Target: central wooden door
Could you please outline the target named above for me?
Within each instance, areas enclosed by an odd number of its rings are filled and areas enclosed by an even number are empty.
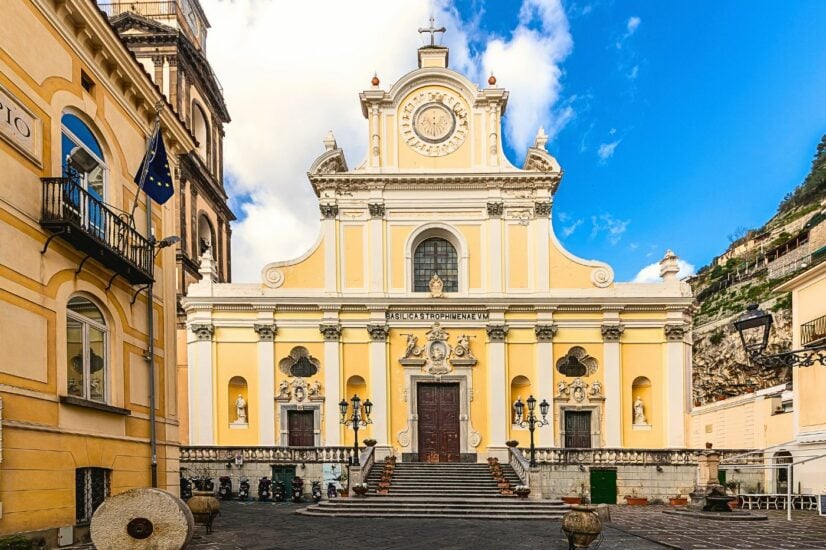
[[[418,450],[419,460],[425,461],[456,462],[460,461],[459,418],[459,384],[418,383],[417,388],[418,432]]]
[[[564,411],[565,437],[565,447],[572,448],[591,448],[591,411]]]
[[[288,431],[289,435],[288,446],[305,446],[310,447],[315,446],[314,429],[314,411],[288,411]]]

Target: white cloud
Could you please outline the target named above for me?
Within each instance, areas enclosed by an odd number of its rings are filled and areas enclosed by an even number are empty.
[[[233,226],[233,280],[257,281],[264,263],[294,257],[306,251],[318,237],[318,204],[305,175],[311,163],[323,150],[321,139],[332,129],[352,168],[360,163],[366,151],[366,123],[361,114],[357,93],[367,88],[375,69],[385,89],[407,72],[416,68],[416,50],[423,42],[417,31],[433,13],[438,25],[448,27],[443,41],[450,49],[451,67],[467,75],[473,82],[483,82],[493,70],[500,85],[511,92],[505,123],[506,136],[519,154],[526,149],[541,124],[552,138],[575,113],[569,103],[559,106],[562,72],[559,65],[569,55],[573,44],[561,0],[523,0],[517,26],[503,38],[486,36],[480,29],[478,15],[462,17],[448,0],[394,3],[392,10],[380,0],[351,0],[347,2],[282,2],[201,0],[211,24],[206,51],[223,86],[232,121],[226,128],[225,166],[232,195],[249,197]]]
[[[659,261],[646,266],[638,272],[632,282],[637,283],[652,283],[661,281],[660,274],[660,268]],[[695,266],[679,258],[677,262],[680,269],[677,275],[678,279],[681,279],[695,274]]]
[[[632,16],[627,20],[626,27],[626,31],[620,39],[615,44],[617,49],[622,49],[625,41],[635,34],[641,23],[641,18],[637,16]]]
[[[608,159],[613,156],[616,149],[622,140],[620,139],[610,143],[603,143],[598,147],[597,154],[602,164]]]
[[[634,65],[630,71],[626,75],[629,80],[634,80],[637,78],[639,71],[639,65]]]
[[[608,241],[611,245],[616,245],[621,239],[631,221],[629,220],[619,220],[609,213],[591,217],[592,225],[591,238],[595,238],[600,234],[605,234]]]
[[[574,233],[577,229],[584,221],[581,219],[577,219],[575,222],[567,226],[563,227],[562,232],[563,237],[568,237]]]

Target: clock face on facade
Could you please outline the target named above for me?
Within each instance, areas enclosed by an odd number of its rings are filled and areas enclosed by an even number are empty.
[[[452,134],[455,128],[456,120],[452,111],[447,107],[440,103],[429,103],[420,107],[414,115],[413,128],[419,138],[428,143],[438,143],[442,141]]]

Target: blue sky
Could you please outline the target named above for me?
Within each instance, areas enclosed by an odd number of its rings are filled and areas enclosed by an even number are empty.
[[[255,281],[265,263],[300,256],[315,242],[319,229],[317,201],[306,179],[306,170],[322,150],[322,137],[332,129],[351,166],[357,166],[365,154],[367,130],[357,98],[377,70],[385,88],[414,67],[420,38],[416,31],[432,13],[448,30],[443,40],[450,48],[450,66],[482,84],[492,69],[510,95],[503,142],[512,162],[521,167],[525,150],[541,122],[551,136],[548,148],[566,171],[553,206],[556,234],[574,254],[611,263],[619,281],[630,280],[670,249],[698,269],[724,250],[737,227],[758,227],[773,214],[780,199],[804,179],[817,143],[826,131],[826,49],[821,38],[826,28],[826,1],[686,1],[424,0],[398,2],[388,10],[386,0],[329,1],[324,4],[325,18],[317,18],[318,4],[216,0],[201,0],[212,25],[207,52],[224,87],[232,121],[226,128],[225,175],[238,221],[233,224],[233,276],[235,281]]]
[[[774,2],[577,2],[564,3],[574,44],[572,52],[563,62],[561,103],[570,102],[576,113],[548,146],[566,172],[555,199],[554,224],[561,241],[575,254],[607,261],[614,267],[618,280],[631,280],[642,266],[659,259],[667,246],[698,268],[725,250],[729,235],[739,226],[756,227],[772,216],[780,199],[806,176],[815,147],[826,130],[826,51],[822,41],[826,27],[826,1]],[[456,7],[462,15],[483,9],[480,25],[482,32],[507,35],[518,15],[511,1],[461,0]],[[505,142],[511,160],[520,161],[522,156]]]

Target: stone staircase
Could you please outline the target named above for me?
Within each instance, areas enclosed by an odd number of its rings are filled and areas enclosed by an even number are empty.
[[[376,490],[383,466],[379,463],[371,469],[367,479],[369,488],[367,496],[326,500],[298,511],[299,514],[317,516],[354,517],[403,517],[430,518],[447,517],[481,519],[559,519],[569,507],[560,501],[523,499],[515,496],[502,496],[486,464],[429,463],[398,463],[393,474],[389,494],[377,494]],[[510,465],[503,465],[504,474],[513,487],[521,482]]]

